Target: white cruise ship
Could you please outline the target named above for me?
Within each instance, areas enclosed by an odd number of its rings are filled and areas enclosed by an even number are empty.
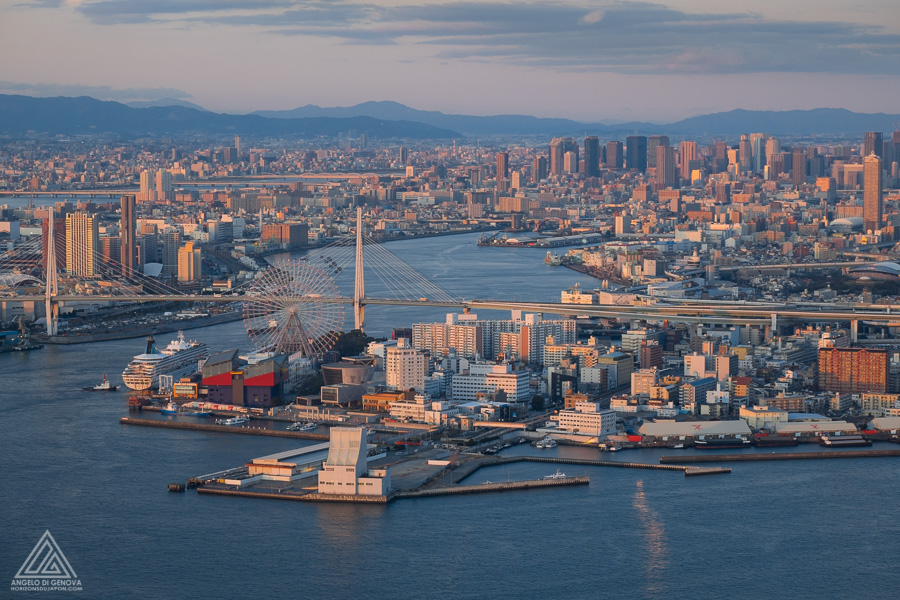
[[[161,351],[157,350],[153,336],[147,337],[147,349],[146,353],[135,356],[122,375],[125,385],[134,390],[143,391],[159,388],[159,375],[171,375],[176,382],[181,378],[195,373],[199,370],[201,361],[209,357],[209,350],[206,344],[195,341],[185,341],[183,332],[179,331],[178,338],[169,343],[167,347]]]

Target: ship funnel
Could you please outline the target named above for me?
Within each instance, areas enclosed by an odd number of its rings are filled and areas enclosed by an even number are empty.
[[[146,354],[150,354],[154,353],[155,340],[152,335],[148,335],[146,342],[147,340]]]

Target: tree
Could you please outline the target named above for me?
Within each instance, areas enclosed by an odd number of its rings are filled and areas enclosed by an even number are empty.
[[[537,411],[543,411],[545,407],[545,401],[543,396],[539,395],[534,395],[531,401],[531,406],[532,410]]]

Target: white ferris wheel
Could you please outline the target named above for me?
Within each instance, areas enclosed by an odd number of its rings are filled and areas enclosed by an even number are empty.
[[[344,324],[344,310],[332,278],[326,273],[302,260],[290,259],[269,268],[250,285],[244,310],[244,325],[258,351],[292,355],[298,354],[313,360],[332,347]]]

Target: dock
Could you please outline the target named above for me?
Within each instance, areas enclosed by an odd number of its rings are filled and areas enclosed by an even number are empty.
[[[739,454],[700,455],[668,456],[662,456],[659,460],[664,465],[670,463],[699,463],[722,462],[761,461],[797,460],[822,459],[895,457],[900,456],[900,450],[895,449],[882,450],[834,451],[810,452],[755,453]]]
[[[396,493],[394,497],[399,499],[464,494],[500,492],[560,486],[589,485],[590,479],[586,476],[553,479],[526,480],[496,483],[489,483],[478,485],[452,486],[400,492]]]
[[[731,473],[731,468],[715,467],[695,467],[682,465],[641,463],[558,457],[532,456],[515,456],[511,457],[500,457],[479,461],[472,461],[454,470],[451,480],[456,484],[483,467],[508,464],[519,462],[530,462],[594,466],[629,469],[680,471],[686,476],[721,474]]]
[[[234,426],[183,422],[125,417],[121,417],[120,423],[124,425],[132,425],[199,431],[278,437],[310,440],[325,441],[329,440],[329,435],[305,432]]]

